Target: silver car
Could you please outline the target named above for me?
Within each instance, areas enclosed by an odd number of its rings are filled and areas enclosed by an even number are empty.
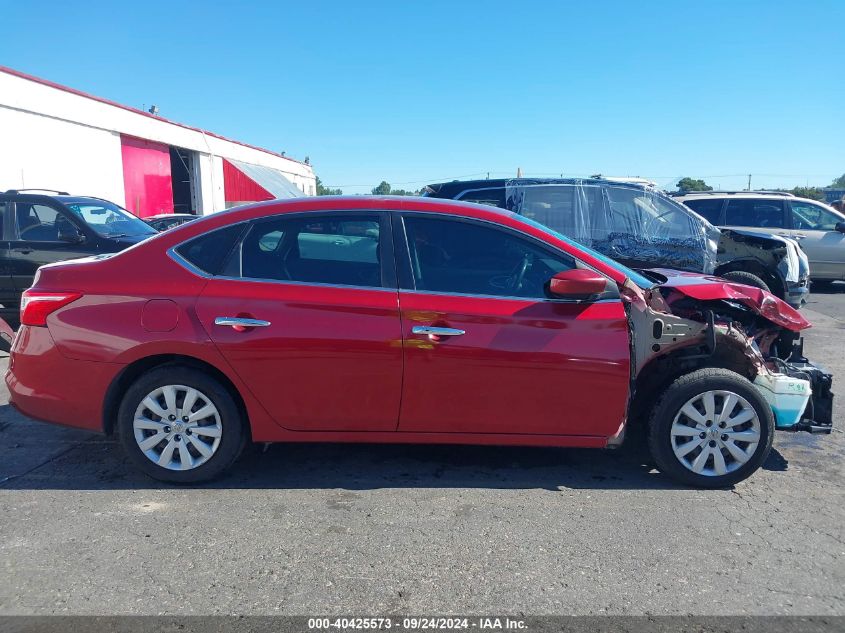
[[[828,283],[838,280],[845,280],[845,215],[822,202],[798,197],[782,192],[692,192],[676,198],[719,227],[751,228],[755,230],[798,240],[809,260],[811,280],[816,283]]]

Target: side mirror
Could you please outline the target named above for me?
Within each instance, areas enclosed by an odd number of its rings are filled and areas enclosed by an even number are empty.
[[[838,222],[835,226],[835,231],[842,233],[845,233],[845,221],[840,221],[842,222]]]
[[[586,269],[572,269],[556,273],[549,282],[549,292],[556,297],[575,299],[582,299],[604,292],[607,288],[608,280],[597,272]]]
[[[58,236],[58,240],[72,244],[78,244],[85,241],[85,237],[76,227],[70,226],[63,226],[59,229]]]

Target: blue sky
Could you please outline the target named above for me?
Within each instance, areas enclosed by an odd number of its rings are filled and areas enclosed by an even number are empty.
[[[745,187],[748,172],[755,188],[827,183],[845,171],[845,4],[842,0],[791,2],[573,2],[535,1],[251,2],[51,2],[0,0],[5,40],[0,50],[1,64],[133,106],[158,104],[162,116],[311,161],[323,183],[363,194],[383,180],[411,190],[428,182],[473,176],[510,176],[520,167],[526,175],[643,175],[666,185],[682,176],[702,177],[718,187]]]

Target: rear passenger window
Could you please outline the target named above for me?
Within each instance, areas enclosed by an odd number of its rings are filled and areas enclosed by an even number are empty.
[[[0,239],[2,239],[4,230],[5,219],[9,203],[5,201],[0,201]]]
[[[717,225],[721,224],[721,211],[723,204],[723,200],[719,199],[697,199],[693,200],[684,201],[684,204],[706,219],[712,224]]]
[[[312,218],[285,218],[255,223],[245,237],[238,252],[226,268],[226,275],[256,279],[342,285],[376,287],[382,286],[379,250],[380,229],[378,216],[345,216],[341,218],[334,217]]]
[[[761,228],[785,228],[785,221],[783,204],[781,200],[750,199],[735,199],[729,201],[726,211],[725,224],[729,226],[735,226]]]
[[[175,249],[178,254],[197,268],[206,273],[212,275],[220,274],[223,265],[238,239],[243,232],[245,227],[242,223],[216,230],[193,239],[179,246]]]

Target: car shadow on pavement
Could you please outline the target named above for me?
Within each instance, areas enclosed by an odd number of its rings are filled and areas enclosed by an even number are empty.
[[[833,295],[840,294],[845,294],[845,282],[835,282],[828,284],[811,284],[811,297],[815,294]]]
[[[618,450],[436,445],[342,444],[281,444],[248,446],[229,472],[213,482],[196,485],[200,488],[225,489],[337,489],[360,490],[387,488],[480,488],[503,489],[674,489],[683,487],[656,471],[651,464],[643,438],[635,434]],[[0,450],[0,461],[12,464],[0,473],[0,489],[54,490],[158,489],[176,487],[147,478],[127,462],[115,439],[19,419],[14,433]],[[10,429],[2,429],[0,435],[5,435]],[[44,453],[45,441],[50,450]],[[22,434],[22,426],[30,431]]]

